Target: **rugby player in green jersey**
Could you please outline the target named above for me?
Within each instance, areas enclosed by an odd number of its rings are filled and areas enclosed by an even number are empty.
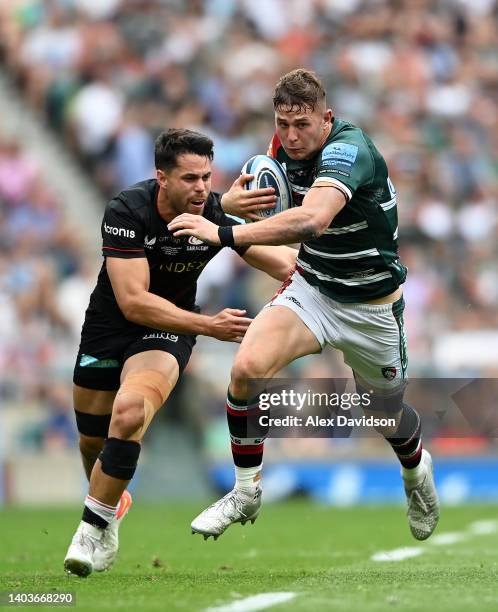
[[[358,391],[372,390],[366,416],[395,418],[395,426],[375,428],[391,446],[400,462],[408,506],[408,519],[412,535],[419,540],[427,539],[436,527],[439,517],[439,503],[434,483],[431,455],[422,447],[420,417],[414,409],[403,402],[407,368],[406,339],[403,324],[404,305],[401,287],[406,278],[406,269],[399,259],[396,191],[389,177],[385,161],[368,136],[358,127],[334,117],[326,102],[326,92],[314,72],[298,69],[283,76],[276,85],[273,98],[276,128],[268,153],[284,165],[293,193],[295,207],[260,222],[222,229],[202,217],[182,214],[168,225],[175,236],[190,235],[214,245],[277,245],[301,243],[296,269],[275,297],[254,320],[244,338],[233,365],[227,400],[227,412],[236,476],[235,488],[192,521],[192,530],[205,536],[219,536],[231,523],[254,521],[260,511],[263,440],[247,437],[248,380],[270,378],[296,358],[319,352],[327,343],[342,351],[354,374]]]

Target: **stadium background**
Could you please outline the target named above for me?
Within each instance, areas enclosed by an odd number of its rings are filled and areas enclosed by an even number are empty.
[[[81,501],[85,486],[80,466],[71,402],[71,375],[83,313],[100,264],[100,217],[106,199],[118,190],[153,173],[153,139],[160,130],[173,126],[192,127],[208,134],[215,140],[214,189],[221,192],[230,185],[249,156],[264,151],[273,132],[271,94],[278,75],[298,66],[313,68],[323,79],[336,115],[362,125],[385,156],[399,197],[401,254],[410,271],[404,290],[411,377],[495,377],[498,372],[498,88],[497,3],[493,0],[347,0],[266,0],[264,13],[250,0],[7,0],[0,9],[0,505]],[[223,404],[234,346],[201,338],[180,386],[148,433],[143,458],[134,486],[141,499],[202,499],[232,484]],[[267,446],[267,499],[302,491],[322,501],[338,504],[403,500],[397,467],[385,444],[374,438],[358,440],[272,440]],[[440,489],[445,503],[498,499],[498,483],[495,440],[486,436],[451,437],[451,417],[443,434],[426,441],[437,460]],[[247,268],[235,255],[219,256],[202,275],[198,302],[211,313],[225,306],[246,307],[253,316],[276,288],[271,281]],[[292,365],[284,375],[321,378],[350,376],[337,353],[328,350],[326,357],[308,358]]]

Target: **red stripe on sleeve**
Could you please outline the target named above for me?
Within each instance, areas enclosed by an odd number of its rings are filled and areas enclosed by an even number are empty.
[[[103,249],[118,251],[125,252],[145,252],[144,249],[121,249],[117,248],[109,247],[104,246]]]

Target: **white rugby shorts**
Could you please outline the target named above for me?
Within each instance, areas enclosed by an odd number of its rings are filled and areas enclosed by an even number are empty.
[[[342,351],[346,362],[361,381],[367,383],[377,390],[393,391],[405,384],[407,360],[406,347],[406,336],[403,323],[404,302],[402,296],[397,302],[388,304],[340,303],[324,295],[315,287],[309,284],[297,270],[265,307],[284,306],[292,310],[314,334],[322,348],[328,344]]]

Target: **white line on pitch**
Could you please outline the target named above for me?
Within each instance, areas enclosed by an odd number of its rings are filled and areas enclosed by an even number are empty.
[[[467,539],[468,536],[464,533],[460,532],[450,532],[438,534],[432,537],[428,543],[432,545],[439,546],[450,545],[458,543]]]
[[[376,561],[401,561],[405,559],[415,557],[420,555],[423,553],[423,549],[420,547],[403,547],[405,548],[400,548],[389,551],[383,551],[376,553],[372,555],[371,560]]]
[[[424,547],[407,547],[395,549],[388,551],[381,551],[372,555],[370,560],[377,561],[401,561],[405,559],[415,557],[420,555],[427,550],[427,546],[433,545],[437,546],[452,545],[466,540],[469,536],[486,535],[494,533],[498,531],[498,521],[494,520],[479,520],[470,524],[467,529],[467,533],[463,532],[450,532],[438,534],[431,538]]]
[[[469,529],[470,532],[476,535],[486,535],[494,533],[498,530],[498,522],[495,520],[480,520],[470,524]]]
[[[205,612],[255,612],[266,609],[272,606],[289,601],[295,598],[297,594],[292,592],[276,592],[272,593],[263,593],[245,598],[228,604],[216,607],[208,607]]]

